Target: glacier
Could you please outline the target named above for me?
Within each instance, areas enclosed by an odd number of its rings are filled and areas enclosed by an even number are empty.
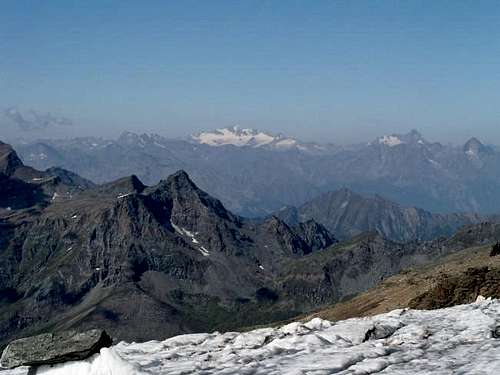
[[[36,374],[53,375],[65,374],[84,375],[201,374],[282,374],[299,375],[358,374],[498,374],[500,370],[500,301],[480,299],[474,303],[439,310],[425,311],[402,309],[371,317],[332,322],[316,318],[308,322],[296,322],[277,328],[262,328],[246,332],[187,334],[160,341],[153,341],[142,343],[129,343],[121,342],[111,348],[102,349],[101,353],[85,361],[67,363],[50,367],[41,367]],[[2,375],[27,375],[27,367],[1,372]]]

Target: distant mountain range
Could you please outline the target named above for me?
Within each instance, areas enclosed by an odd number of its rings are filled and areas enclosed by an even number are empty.
[[[365,232],[375,232],[388,239],[399,242],[406,242],[416,240],[430,240],[442,236],[450,236],[463,226],[493,219],[477,214],[458,213],[452,214],[436,214],[414,207],[405,207],[377,195],[373,196],[363,196],[345,188],[340,190],[323,194],[299,207],[286,207],[276,212],[275,216],[279,217],[290,225],[296,225],[301,222],[313,220],[323,225],[340,239],[348,239]]]
[[[289,137],[248,129],[229,128],[210,132],[204,132],[185,140],[169,139],[156,135],[125,133],[115,140],[95,138],[79,138],[63,140],[46,140],[16,145],[22,160],[27,164],[39,169],[57,166],[71,170],[96,183],[103,183],[134,173],[147,184],[153,184],[180,169],[185,170],[200,187],[219,199],[235,213],[250,217],[266,216],[285,206],[299,206],[323,193],[346,187],[362,194],[378,194],[406,206],[420,207],[431,212],[474,212],[488,214],[500,212],[500,151],[473,138],[462,146],[451,146],[427,141],[416,130],[407,134],[382,136],[369,143],[345,147],[302,143]]]
[[[340,300],[363,291],[408,266],[430,262],[473,242],[486,241],[473,227],[463,233],[473,239],[461,241],[441,239],[432,242],[400,244],[390,241],[375,233],[365,233],[342,244],[322,225],[311,219],[291,226],[275,216],[264,220],[245,219],[232,213],[218,200],[198,188],[184,171],[178,171],[153,186],[146,186],[135,176],[124,177],[112,182],[96,186],[69,172],[40,172],[24,165],[10,146],[1,143],[0,151],[1,185],[22,184],[26,189],[8,189],[0,192],[0,345],[11,338],[40,332],[77,328],[81,330],[97,326],[105,328],[117,339],[140,340],[163,338],[184,332],[228,330],[285,319]],[[20,199],[19,192],[26,195]]]

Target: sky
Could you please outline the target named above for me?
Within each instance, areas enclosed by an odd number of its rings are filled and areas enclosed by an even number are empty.
[[[349,143],[370,140],[379,135],[405,132],[415,128],[430,140],[459,143],[474,135],[488,143],[500,143],[500,3],[496,1],[376,1],[283,1],[207,0],[157,1],[56,0],[48,1],[3,0],[0,4],[0,112],[0,130],[7,137],[93,135],[112,137],[124,130],[158,133],[165,136],[180,137],[197,131],[235,125],[280,132],[310,141]],[[24,111],[29,113],[33,121],[17,116]]]

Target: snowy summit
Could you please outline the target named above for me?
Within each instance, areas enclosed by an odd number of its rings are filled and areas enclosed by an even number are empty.
[[[385,145],[391,147],[397,146],[403,144],[416,144],[423,145],[428,143],[417,130],[413,130],[408,133],[400,135],[399,134],[387,135],[382,136],[378,138],[372,143]]]
[[[161,342],[155,341],[143,343],[120,343],[110,349],[102,349],[100,354],[86,361],[69,363],[48,368],[40,368],[38,374],[55,375],[59,374],[90,375],[189,374],[305,374],[309,375],[334,374],[496,374],[500,366],[500,301],[479,299],[476,303],[433,311],[399,310],[372,317],[351,319],[334,323],[316,318],[307,323],[292,323],[280,328],[265,328],[243,333],[232,332],[228,333],[191,334],[174,337]],[[4,375],[25,375],[27,368],[3,372]]]
[[[302,147],[297,140],[280,134],[276,135],[266,132],[254,129],[242,129],[237,126],[232,127],[223,128],[212,131],[199,133],[191,136],[191,139],[197,143],[213,146],[218,146],[231,145],[239,147],[248,146],[256,148],[263,147],[270,147],[276,149],[288,149],[296,147],[300,149]]]

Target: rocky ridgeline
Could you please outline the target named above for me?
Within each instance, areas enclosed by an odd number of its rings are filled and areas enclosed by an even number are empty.
[[[20,181],[32,187],[40,186],[42,197],[28,207],[13,207],[18,195],[1,194],[4,206],[0,214],[0,334],[0,346],[13,339],[43,333],[48,327],[55,332],[73,329],[86,330],[99,326],[119,340],[140,341],[159,339],[190,332],[227,331],[286,319],[330,304],[368,289],[387,277],[409,266],[430,262],[464,247],[487,241],[498,241],[499,228],[492,225],[477,226],[455,237],[427,243],[401,244],[389,241],[377,234],[364,234],[342,244],[322,225],[312,220],[290,226],[276,216],[262,221],[246,219],[232,213],[219,201],[199,188],[184,171],[178,171],[154,186],[146,186],[134,175],[100,186],[83,186],[77,176],[68,173],[54,177],[55,184],[34,180],[49,175],[14,163],[7,181]],[[59,194],[47,200],[49,186]],[[65,190],[65,199],[58,198]]]

